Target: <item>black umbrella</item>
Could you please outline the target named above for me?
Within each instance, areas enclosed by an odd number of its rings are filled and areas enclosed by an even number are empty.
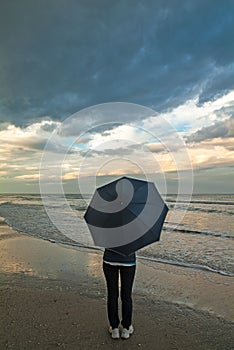
[[[154,183],[127,177],[123,177],[103,186],[97,188],[89,205],[84,216],[95,244],[98,246],[107,248],[123,255],[128,255],[136,251],[141,248],[159,240],[162,228],[168,209],[156,188]]]

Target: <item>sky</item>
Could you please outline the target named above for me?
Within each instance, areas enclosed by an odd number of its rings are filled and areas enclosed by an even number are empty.
[[[233,182],[234,138],[234,43],[233,39],[234,25],[234,2],[226,0],[221,1],[209,0],[98,0],[42,0],[38,1],[24,0],[1,0],[0,5],[0,165],[0,193],[20,192],[35,193],[40,192],[39,179],[48,180],[53,188],[53,181],[60,177],[66,191],[73,193],[77,190],[77,177],[88,178],[95,176],[97,181],[115,176],[149,174],[167,187],[167,192],[177,192],[179,176],[184,184],[193,171],[193,192],[198,193],[234,193]],[[62,170],[48,175],[40,169],[60,161],[63,154]],[[53,142],[44,150],[52,136]],[[42,159],[46,151],[49,159]]]

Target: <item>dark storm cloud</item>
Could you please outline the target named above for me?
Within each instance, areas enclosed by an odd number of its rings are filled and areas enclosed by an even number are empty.
[[[188,137],[187,141],[190,142],[199,142],[216,138],[223,138],[234,137],[234,118],[230,116],[230,118],[220,122],[216,122],[216,123],[208,127],[204,127]]]
[[[206,83],[202,93],[200,94],[199,99],[199,103],[201,104],[210,100],[213,100],[214,97],[227,93],[230,89],[234,89],[234,63],[233,63],[228,66],[224,65],[224,66],[218,69],[216,67]],[[233,50],[233,60],[234,58],[234,48]]]
[[[133,102],[153,107],[159,111],[178,105],[199,92],[201,102],[222,94],[233,88],[233,56],[234,48],[233,33],[234,1],[196,0],[157,0],[122,0],[118,1],[104,0],[69,0],[43,0],[37,1],[25,0],[17,1],[2,0],[0,6],[0,31],[1,49],[0,72],[1,85],[0,100],[0,120],[23,125],[42,119],[44,115],[51,115],[54,120],[61,120],[80,109],[98,103],[117,101]]]

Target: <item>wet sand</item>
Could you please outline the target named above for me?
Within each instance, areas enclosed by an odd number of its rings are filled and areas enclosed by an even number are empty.
[[[106,313],[106,289],[102,269],[102,252],[84,248],[72,249],[17,233],[1,221],[0,228],[0,312],[1,316],[0,333],[0,349],[7,349],[118,349],[178,349],[233,349],[234,339],[233,325],[234,317],[234,289],[233,278],[204,271],[141,260],[137,260],[137,269],[133,295],[134,303],[133,322],[136,330],[129,340],[112,340],[107,331],[108,323]]]

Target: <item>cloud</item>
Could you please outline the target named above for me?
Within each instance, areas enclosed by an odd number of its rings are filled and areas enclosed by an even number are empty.
[[[200,142],[205,140],[209,140],[217,138],[227,138],[234,137],[234,117],[230,118],[220,122],[217,122],[210,126],[206,127],[204,127],[188,137],[187,140],[189,142]]]
[[[89,137],[81,137],[76,140],[76,144],[85,144],[89,143],[92,139]]]
[[[1,122],[0,120],[0,131],[7,129],[10,124],[9,122]]]
[[[35,174],[21,175],[15,176],[15,179],[20,180],[38,180],[40,175],[37,173]]]
[[[41,125],[41,130],[48,132],[50,132],[50,133],[55,130],[58,126],[58,123],[50,122],[46,122]]]
[[[80,153],[84,158],[99,157],[97,156],[104,157],[108,156],[111,157],[125,157],[132,154],[133,153],[138,150],[142,149],[142,146],[140,145],[128,146],[130,145],[125,145],[125,147],[120,147],[116,146],[119,144],[113,142],[112,146],[114,146],[113,148],[106,148],[105,146],[103,150],[99,150],[91,149],[87,151],[81,151]]]
[[[65,144],[62,143],[62,139],[57,138],[56,141],[50,139],[51,134],[50,130],[53,130],[58,127],[58,123],[49,122],[45,121],[41,121],[40,123],[35,123],[28,126],[24,128],[13,125],[12,124],[8,125],[7,129],[0,131],[0,142],[2,142],[2,146],[5,150],[3,153],[14,149],[15,151],[17,149],[23,151],[43,151],[46,146],[46,150],[51,152],[64,154],[77,153],[77,149],[69,147]]]
[[[191,144],[188,145],[188,150],[194,169],[212,169],[215,171],[216,168],[227,167],[233,167],[234,161],[234,146],[233,148],[234,141],[234,137],[228,138],[223,139],[219,138],[209,139]]]
[[[166,150],[165,146],[161,143],[150,143],[152,144],[147,144],[146,147],[148,147],[151,152],[156,153],[162,153],[166,152]]]
[[[47,140],[46,138],[38,135],[37,134],[35,130],[34,131],[32,126],[28,127],[30,128],[23,129],[19,127],[15,127],[14,125],[9,125],[7,129],[3,131],[0,132],[0,142],[1,140],[3,146],[5,145],[8,150],[12,148],[24,149],[31,150],[29,149],[36,150],[43,150],[46,144]]]
[[[212,100],[229,92],[229,91],[234,89],[234,63],[233,61],[230,65],[218,67],[215,68],[213,73],[210,78],[206,82],[202,91],[199,96],[199,104],[203,104],[205,102]]]
[[[0,176],[6,175],[7,173],[8,172],[4,170],[0,170]]]
[[[68,115],[88,106],[109,101],[123,101],[137,103],[152,107],[160,112],[174,108],[188,100],[198,96],[200,104],[227,93],[233,88],[233,52],[234,48],[233,31],[234,3],[227,0],[222,3],[218,1],[187,0],[131,1],[82,0],[78,1],[72,0],[65,6],[63,0],[42,0],[37,4],[28,0],[12,2],[2,1],[0,5],[1,77],[0,115],[2,120],[22,127],[42,120],[45,115],[51,115],[53,120],[62,122]]]
[[[74,172],[70,172],[63,175],[62,178],[64,180],[71,180],[78,179],[78,171]]]
[[[156,135],[163,134],[159,131],[162,126],[162,121],[165,120],[171,125],[171,129],[174,129],[174,131],[180,133],[181,135],[188,136],[193,133],[205,126],[211,125],[218,121],[226,119],[234,115],[234,90],[227,94],[212,101],[206,102],[199,104],[198,97],[187,101],[183,104],[172,109],[164,113],[159,114],[160,118],[154,117],[146,118],[143,122],[143,127],[151,131]],[[167,135],[169,133],[165,130]]]
[[[136,104],[121,102],[111,102],[93,106],[77,112],[65,119],[58,130],[59,137],[84,137],[88,134],[92,138],[95,133],[105,137],[109,135],[112,137],[113,130],[118,130],[118,134],[121,128],[130,123],[135,124],[139,121],[155,114],[155,111],[149,108]]]
[[[189,144],[189,149],[193,149],[199,147],[205,149],[210,149],[213,151],[215,149],[220,151],[220,149],[222,153],[224,149],[226,150],[230,150],[230,151],[234,150],[234,139],[233,137],[227,138],[223,138],[225,139],[218,137],[220,138],[210,139],[204,140],[198,143],[195,143]]]

